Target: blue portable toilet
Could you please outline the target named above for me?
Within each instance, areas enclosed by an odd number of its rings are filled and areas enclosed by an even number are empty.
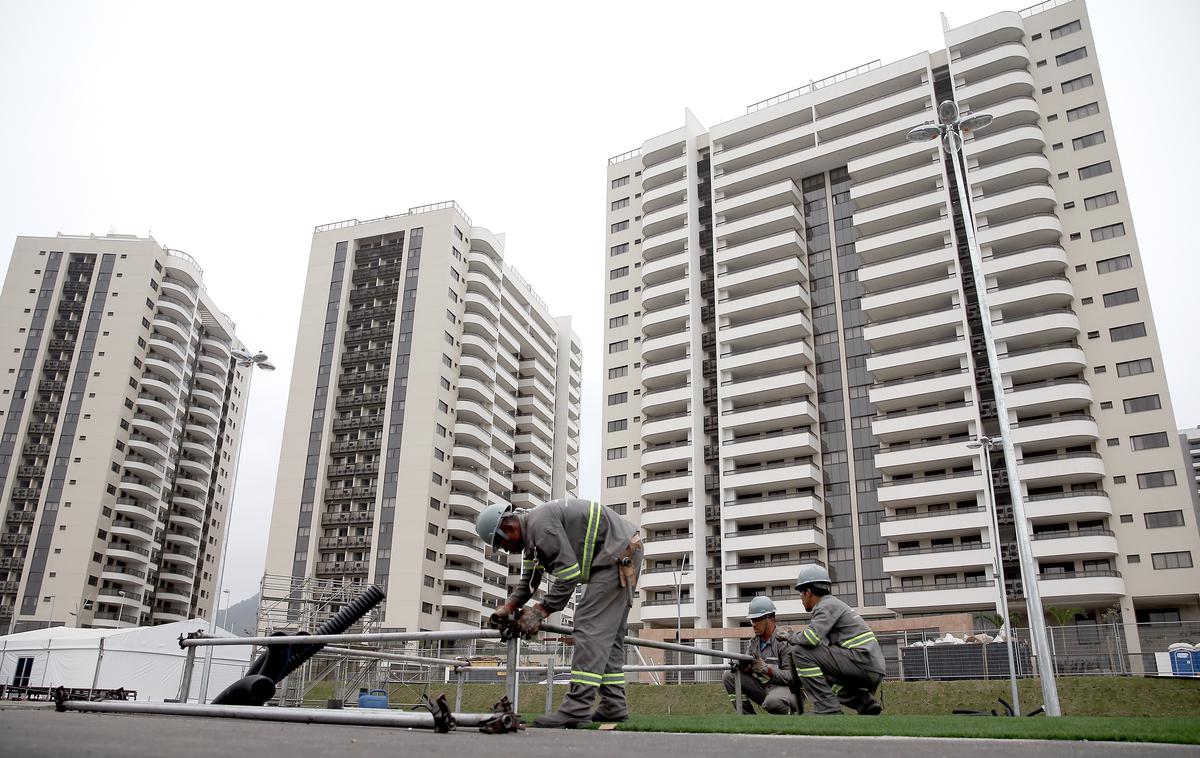
[[[1169,651],[1171,662],[1172,674],[1175,676],[1194,676],[1196,670],[1193,662],[1196,655],[1196,651],[1190,649],[1179,648]]]
[[[358,708],[368,708],[387,709],[389,706],[389,699],[387,691],[383,689],[377,689],[369,691],[365,688],[360,688],[358,703]]]
[[[1192,653],[1192,658],[1193,676],[1200,676],[1200,648],[1195,648]]]

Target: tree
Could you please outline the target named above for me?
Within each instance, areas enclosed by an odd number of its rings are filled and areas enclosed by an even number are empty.
[[[1047,607],[1046,612],[1050,614],[1054,619],[1057,626],[1066,626],[1078,616],[1084,612],[1082,609],[1074,608],[1065,608]]]

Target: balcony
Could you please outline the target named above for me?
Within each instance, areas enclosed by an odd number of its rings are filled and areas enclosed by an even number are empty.
[[[157,498],[149,502],[141,502],[132,498],[117,498],[113,507],[117,513],[135,521],[153,523],[157,522],[158,516],[158,506],[156,502]]]
[[[1000,371],[1011,378],[1016,385],[1068,375],[1081,373],[1087,366],[1087,360],[1082,350],[1072,342],[1060,342],[1016,350],[1011,350],[999,356]]]
[[[644,237],[642,247],[643,260],[653,260],[686,250],[689,236],[689,229],[685,226],[652,236]]]
[[[1068,263],[1066,251],[1059,245],[1039,245],[1014,251],[1006,251],[998,255],[993,253],[983,258],[983,270],[986,277],[997,277],[1003,274],[1020,272],[1023,276],[1035,278],[1065,273]]]
[[[872,348],[883,350],[905,347],[915,341],[956,336],[961,331],[966,331],[961,307],[956,304],[946,307],[944,303],[935,306],[929,310],[914,314],[908,314],[872,322],[864,329],[863,337]]]
[[[862,299],[862,310],[872,322],[877,323],[882,321],[920,315],[934,309],[943,309],[951,307],[959,292],[959,282],[957,274],[942,274],[930,280],[886,290],[866,293]]]
[[[685,411],[661,416],[645,418],[642,423],[641,436],[644,442],[650,444],[667,441],[680,435],[690,432],[692,425],[691,412]]]
[[[722,412],[720,425],[722,430],[740,435],[746,435],[767,432],[786,427],[799,427],[815,423],[817,418],[816,407],[804,396],[767,400],[751,405],[745,405]],[[731,444],[733,440],[726,440],[723,445]]]
[[[989,103],[998,102],[1016,97],[1032,95],[1036,89],[1032,75],[1024,70],[1011,70],[955,88],[955,96],[959,102],[980,111]]]
[[[689,382],[679,386],[653,390],[645,392],[641,397],[641,408],[643,413],[650,417],[685,411],[693,396],[693,391]]]
[[[790,526],[786,527],[734,531],[725,533],[721,549],[726,552],[755,552],[817,549],[825,546],[825,537],[822,530],[815,526]]]
[[[692,361],[689,355],[681,358],[668,360],[660,363],[650,362],[643,364],[641,377],[643,385],[648,388],[665,386],[681,381],[685,381],[692,369]]]
[[[670,600],[643,600],[640,609],[640,619],[644,622],[669,622],[674,623],[677,617],[692,619],[698,611],[695,601],[687,598],[677,607],[675,600]]]
[[[722,345],[735,350],[775,344],[785,340],[793,340],[802,339],[812,334],[812,325],[806,312],[802,310],[793,311],[764,316],[749,320],[740,320],[735,324],[726,324],[718,329],[718,338]]]
[[[761,265],[774,260],[791,256],[799,257],[806,253],[806,247],[803,235],[795,230],[787,230],[782,232],[765,236],[735,244],[728,244],[717,249],[714,258],[717,265],[725,268],[734,267],[738,269]]]
[[[1044,559],[1064,558],[1071,559],[1092,559],[1116,556],[1120,553],[1118,542],[1113,532],[1107,529],[1086,529],[1082,530],[1066,530],[1050,532],[1035,532],[1032,536],[1032,552],[1035,559]]]
[[[1112,516],[1111,503],[1106,491],[1098,489],[1082,489],[1056,493],[1025,496],[1024,506],[1027,518],[1033,523],[1060,522],[1066,519],[1094,519]]]
[[[807,431],[796,431],[785,429],[744,436],[722,442],[720,449],[722,458],[730,464],[776,459],[783,457],[799,457],[816,455],[819,449],[819,437]]]
[[[986,193],[998,191],[1006,187],[1012,187],[1047,180],[1052,173],[1049,161],[1040,151],[1014,157],[1009,159],[968,168],[967,182],[974,189]]]
[[[784,560],[726,564],[722,572],[722,580],[724,584],[736,587],[742,585],[753,585],[757,586],[788,583],[793,584],[798,574],[799,566],[805,563],[797,559],[786,559]]]
[[[693,477],[692,472],[687,470],[647,474],[641,478],[640,495],[644,498],[661,498],[686,496],[692,491]]]
[[[805,339],[790,339],[774,344],[724,351],[720,355],[719,369],[741,374],[753,372],[759,374],[773,372],[788,368],[796,368],[798,363],[802,366],[813,365],[813,350]]]
[[[687,222],[688,206],[685,198],[675,204],[666,206],[644,213],[642,220],[642,230],[645,237],[649,237],[685,226]]]
[[[875,455],[875,465],[878,471],[887,474],[913,473],[938,468],[954,467],[975,461],[979,456],[978,451],[970,448],[971,441],[967,439],[953,439],[909,444],[896,444],[880,449]]]
[[[913,575],[990,567],[994,565],[995,551],[989,543],[975,542],[916,549],[894,550],[888,551],[882,558],[883,572],[892,575]]]
[[[948,217],[934,219],[896,227],[859,239],[856,243],[856,250],[860,255],[863,263],[867,264],[947,245],[951,232],[951,225]]]
[[[686,273],[675,279],[659,282],[643,288],[642,295],[642,303],[644,308],[649,310],[669,307],[685,302],[688,298],[690,281]]]
[[[943,406],[890,412],[875,417],[872,421],[872,431],[880,441],[889,443],[907,440],[918,437],[933,437],[968,431],[968,426],[978,421],[977,410],[973,403],[966,401],[950,402]]]
[[[1104,477],[1105,469],[1100,454],[1093,452],[1075,452],[1057,455],[1033,457],[1027,454],[1019,463],[1018,471],[1021,481],[1030,486],[1042,487],[1059,484],[1068,485],[1095,481]]]
[[[991,529],[991,516],[983,506],[970,507],[918,513],[909,515],[887,516],[882,519],[880,525],[880,533],[883,538],[893,540],[918,539],[923,536],[948,536],[978,534]],[[977,475],[973,478],[979,483],[979,491],[982,491],[982,476]]]
[[[687,326],[691,312],[691,308],[687,301],[683,303],[660,309],[643,313],[641,328],[644,336],[649,337],[676,331]]]
[[[1039,574],[1038,586],[1044,600],[1052,600],[1059,604],[1076,602],[1081,603],[1094,603],[1098,601],[1109,601],[1125,596],[1126,592],[1125,584],[1119,571],[1099,569],[1050,574],[1046,573]]]
[[[922,151],[910,162],[905,162],[896,170],[879,177],[855,184],[850,188],[851,196],[858,207],[869,208],[888,204],[897,200],[918,194],[939,184],[943,175],[943,167],[941,161],[937,159],[935,154],[927,151]],[[858,220],[856,212],[854,220],[857,226]]]
[[[1003,318],[993,321],[993,339],[1006,344],[1011,349],[1020,349],[1035,344],[1044,345],[1070,341],[1076,339],[1081,330],[1079,319],[1070,308],[1060,307],[1046,309],[1024,314],[1016,312]]]
[[[643,469],[649,472],[660,471],[664,469],[674,469],[688,466],[695,453],[694,448],[689,439],[657,445],[647,446],[643,449],[640,462]]]
[[[879,502],[896,507],[924,504],[935,504],[963,500],[982,492],[984,487],[984,478],[978,470],[951,474],[888,480],[880,483],[877,490]]]
[[[889,588],[885,596],[885,604],[889,609],[900,612],[928,612],[953,610],[988,609],[994,608],[998,595],[994,580],[983,581],[943,583]]]
[[[892,349],[874,351],[867,358],[867,370],[877,382],[886,383],[915,374],[937,373],[961,368],[966,358],[968,345],[961,335],[950,338],[941,338]]]
[[[802,520],[825,515],[824,502],[817,495],[784,494],[768,496],[748,497],[724,501],[722,511],[722,517],[731,522],[755,521],[759,522],[772,519],[792,518]]]
[[[721,221],[725,217],[741,218],[788,205],[803,206],[803,195],[792,179],[785,180],[748,192],[724,196],[716,200],[713,211]]]
[[[797,618],[807,613],[798,594],[791,591],[780,593],[776,591],[771,593],[770,597],[775,604],[778,618]],[[727,618],[734,619],[745,619],[749,611],[749,603],[753,598],[749,596],[733,597],[725,606],[723,615]],[[789,576],[787,581],[790,585],[794,580],[795,576]]]
[[[692,533],[683,534],[657,535],[649,534],[643,538],[645,559],[647,559],[677,555],[693,552],[695,547],[695,539]]]
[[[782,371],[740,380],[727,380],[722,382],[720,391],[722,399],[733,401],[752,397],[767,402],[810,394],[815,391],[815,380],[810,373],[802,369],[786,369]],[[727,420],[725,426],[731,426]]]
[[[803,216],[790,202],[782,206],[773,208],[734,220],[717,223],[714,233],[718,246],[736,245],[763,237],[791,231],[803,232],[804,226]]]
[[[686,354],[691,342],[691,332],[687,328],[645,339],[642,344],[642,357],[651,362],[662,361],[680,357]]]
[[[821,475],[819,467],[810,462],[796,462],[792,461],[779,463],[730,469],[723,472],[721,479],[721,487],[726,490],[749,490],[760,491],[773,487],[780,488],[814,486],[821,484]]]
[[[681,502],[649,503],[643,509],[641,519],[641,527],[645,530],[653,530],[660,531],[667,528],[686,527],[690,528],[696,517],[696,510],[694,505],[691,501]]]
[[[956,252],[952,246],[939,245],[933,248],[894,258],[889,258],[859,269],[859,281],[871,291],[879,292],[898,287],[910,286],[956,270]]]
[[[739,299],[761,294],[766,291],[792,284],[797,284],[807,280],[807,268],[798,256],[788,256],[736,269],[727,269],[717,275],[716,283],[720,296],[722,316],[729,316],[740,306],[746,305],[753,306],[757,302],[737,303]],[[803,291],[792,301],[796,304],[808,304],[807,292]]]
[[[1065,308],[1070,305],[1074,298],[1074,291],[1069,279],[1061,275],[1053,275],[1030,280],[1012,282],[988,289],[988,307],[1003,309],[1007,306],[1023,304],[1028,308],[1031,301],[1036,303],[1038,308],[1044,309],[1057,308]]]
[[[914,192],[898,198],[872,205],[861,210],[856,210],[853,217],[855,227],[864,237],[903,225],[925,222],[932,219],[940,218],[947,213],[947,192],[937,183],[929,182],[922,186],[912,188]]]
[[[1092,443],[1099,439],[1099,430],[1094,418],[1085,414],[1072,413],[1046,418],[1020,421],[1012,426],[1012,440],[1014,444],[1046,447],[1047,445],[1055,447],[1075,447]]]

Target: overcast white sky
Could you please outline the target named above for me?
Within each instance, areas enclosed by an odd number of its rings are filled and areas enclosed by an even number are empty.
[[[6,270],[15,236],[116,231],[146,235],[198,257],[214,300],[235,320],[248,347],[267,350],[280,370],[254,378],[226,583],[235,602],[255,592],[261,575],[307,253],[313,225],[351,217],[370,218],[449,198],[459,201],[477,224],[508,234],[508,256],[558,314],[572,314],[585,347],[581,494],[598,497],[605,160],[681,124],[687,106],[708,126],[739,116],[747,104],[877,58],[887,62],[941,46],[940,10],[956,25],[1024,5],[1018,0],[920,0],[831,3],[599,2],[309,3],[0,2],[0,265]],[[1200,164],[1194,56],[1200,13],[1196,0],[1093,0],[1090,13],[1180,426],[1200,424],[1194,322],[1198,247],[1179,219],[1195,218]]]

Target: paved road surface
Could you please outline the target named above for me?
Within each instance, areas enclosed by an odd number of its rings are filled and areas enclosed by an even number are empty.
[[[802,756],[806,758],[848,758],[886,754],[916,758],[941,758],[971,753],[1019,758],[1128,758],[1133,755],[1167,758],[1200,755],[1200,749],[1182,746],[1048,741],[969,741],[942,739],[707,735],[531,730],[512,735],[484,735],[469,729],[445,735],[423,730],[271,723],[206,718],[84,713],[57,713],[49,709],[0,709],[0,757],[43,758],[128,758],[132,756],[169,756],[173,758],[213,758],[220,755],[259,758],[304,758],[308,756],[332,756],[336,758],[374,758],[415,755],[424,758],[485,758],[489,755],[549,758],[632,755],[642,753],[703,758]]]

